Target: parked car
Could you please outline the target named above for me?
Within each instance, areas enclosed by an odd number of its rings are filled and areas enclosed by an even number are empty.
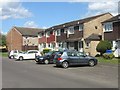
[[[22,51],[16,50],[12,50],[8,53],[8,57],[11,59],[14,59],[16,55],[20,54],[18,53],[24,53]]]
[[[83,52],[69,51],[65,51],[63,52],[61,54],[61,52],[55,55],[54,59],[55,61],[56,66],[62,66],[63,68],[67,68],[72,65],[84,65],[95,66],[97,63],[97,59],[94,57],[85,55]]]
[[[21,53],[15,56],[15,59],[19,60],[28,59],[35,59],[36,54],[37,55],[41,56],[40,52],[37,50],[28,50],[27,52]]]
[[[55,54],[59,51],[51,51],[47,53],[43,56],[38,56],[40,55],[37,56],[36,54],[36,58],[35,61],[38,63],[42,63],[46,64],[53,63],[53,61]]]

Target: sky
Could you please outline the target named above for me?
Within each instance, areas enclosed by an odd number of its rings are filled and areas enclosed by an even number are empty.
[[[25,1],[26,2],[19,2],[21,1],[14,2],[9,0],[9,2],[4,0],[5,1],[0,1],[0,31],[5,34],[14,26],[23,27],[40,28],[47,28],[56,25],[80,19],[96,15],[104,13],[109,12],[114,15],[114,16],[118,14],[118,1],[113,0],[109,0],[102,2],[101,1],[99,2],[97,1],[91,2],[87,0],[86,2],[77,0],[73,0],[69,1],[69,0],[62,2],[43,2],[33,1],[29,2]]]

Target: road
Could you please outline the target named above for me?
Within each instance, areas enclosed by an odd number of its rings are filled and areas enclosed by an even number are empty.
[[[19,61],[11,60],[7,58],[3,58],[2,61],[2,88],[118,88],[118,68],[117,66],[107,65],[98,64],[98,65],[94,67],[84,66],[74,67],[70,67],[67,69],[66,69],[55,67],[55,65],[53,64],[46,65],[42,64],[36,64],[34,60],[29,60]]]

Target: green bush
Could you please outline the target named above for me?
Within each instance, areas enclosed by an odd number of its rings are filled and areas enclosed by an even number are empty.
[[[104,42],[103,40],[99,42],[96,48],[96,49],[98,53],[99,51],[102,56],[104,52],[105,54],[106,50],[110,50],[112,48],[112,44],[108,41],[105,40]]]
[[[113,53],[104,53],[103,56],[105,59],[113,59],[114,57]]]
[[[43,50],[43,54],[47,53],[52,50],[48,48],[44,48]]]

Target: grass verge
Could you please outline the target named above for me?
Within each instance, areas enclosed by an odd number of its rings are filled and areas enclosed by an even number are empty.
[[[105,63],[114,64],[118,64],[119,63],[120,65],[120,59],[119,58],[107,59],[106,59],[102,57],[95,57],[97,58],[99,63]]]
[[[0,56],[4,57],[8,57],[8,53],[6,52],[0,52]]]

